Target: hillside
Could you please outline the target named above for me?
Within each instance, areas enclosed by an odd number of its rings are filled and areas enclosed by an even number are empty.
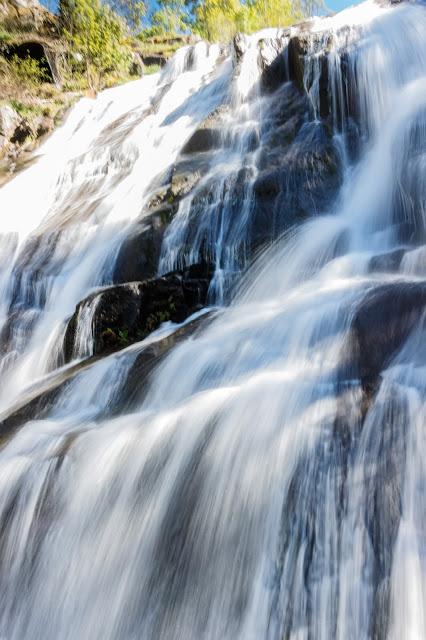
[[[48,11],[36,0],[0,0],[0,185],[30,160],[33,152],[40,142],[63,118],[65,111],[82,95],[94,96],[94,90],[88,86],[84,74],[75,69],[74,61],[79,57],[61,36],[57,16]],[[133,37],[129,42],[131,52],[128,67],[118,73],[111,72],[103,79],[100,88],[116,85],[160,69],[177,49],[193,39],[185,36],[149,37],[143,41]]]

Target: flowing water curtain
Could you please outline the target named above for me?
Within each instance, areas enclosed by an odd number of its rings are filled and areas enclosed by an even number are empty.
[[[422,209],[411,205],[425,192],[419,171],[425,156],[425,15],[423,6],[384,8],[369,2],[329,20],[314,21],[314,34],[331,31],[338,50],[326,51],[333,71],[328,83],[331,99],[332,142],[350,149],[351,128],[342,126],[342,82],[349,67],[360,100],[350,115],[357,129],[358,154],[343,153],[342,186],[331,207],[277,241],[246,273],[230,305],[171,348],[147,380],[144,372],[146,349],[162,345],[163,332],[95,363],[66,382],[39,415],[37,407],[8,417],[11,434],[0,451],[1,593],[0,633],[13,640],[25,638],[200,640],[308,638],[419,638],[426,635],[424,594],[424,465],[422,461],[424,396],[424,278]],[[51,223],[61,251],[32,252],[19,276],[20,292],[29,283],[31,295],[23,297],[23,312],[36,308],[36,324],[24,323],[31,339],[5,377],[10,389],[28,392],[28,367],[44,353],[46,337],[109,272],[108,256],[116,255],[117,228],[138,215],[143,198],[150,196],[151,179],[165,168],[216,104],[218,87],[226,88],[219,101],[232,94],[229,64],[215,76],[211,59],[202,70],[188,70],[186,54],[163,77],[169,77],[166,94],[156,79],[106,92],[99,103],[78,105],[69,129],[56,135],[63,152],[63,135],[82,133],[67,157],[76,171],[84,163],[96,177],[111,151],[134,149],[134,164],[96,182],[89,212],[81,206],[80,181],[68,189],[71,200],[78,194],[78,213],[92,225],[94,236],[81,243],[62,235],[62,195],[54,190],[38,241],[48,238]],[[310,145],[318,161],[324,115],[312,111],[317,95],[283,94],[291,89],[277,88],[276,101],[301,108],[301,121],[286,153],[298,161]],[[273,128],[263,120],[275,113],[274,94],[264,97],[250,87],[244,100],[232,106],[230,129],[241,124],[240,106],[255,114],[254,130]],[[17,188],[12,184],[0,197],[17,207],[22,242],[33,229],[25,226]],[[157,108],[137,124],[141,89],[160,96]],[[41,178],[48,165],[35,165],[15,183],[21,188]],[[226,153],[238,169],[252,152],[244,146]],[[149,178],[139,185],[152,160],[143,162],[143,150],[159,150]],[[31,289],[47,264],[44,301]],[[17,275],[13,265],[3,272],[10,301]],[[232,221],[248,219],[243,196]],[[46,150],[46,161],[58,162],[54,141]],[[47,212],[44,203],[33,202],[41,222]],[[321,54],[322,36],[315,36],[315,50],[306,56]],[[58,289],[70,298],[68,305],[58,304]],[[286,183],[286,199],[301,183]],[[66,182],[67,164],[54,177]],[[350,26],[350,43],[341,31],[347,22]],[[278,199],[283,217],[292,212]],[[213,161],[210,178],[215,178],[219,167]],[[254,168],[262,167],[261,147]],[[85,331],[79,343],[86,354]],[[63,268],[54,262],[67,255]]]

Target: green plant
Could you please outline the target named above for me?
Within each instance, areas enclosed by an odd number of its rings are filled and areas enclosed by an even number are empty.
[[[125,345],[129,343],[129,331],[126,329],[119,329],[118,332],[118,337],[120,342]]]
[[[128,42],[125,24],[110,8],[99,0],[62,0],[60,8],[61,23],[64,35],[74,56],[74,67],[81,65],[85,72],[87,85],[90,89],[97,90],[101,88],[106,74],[119,71],[123,72],[130,64],[132,52]]]
[[[13,38],[12,34],[8,31],[4,29],[0,26],[0,44],[6,44],[10,42]]]
[[[39,63],[36,59],[29,57],[21,58],[14,54],[9,63],[10,70],[18,83],[22,83],[33,88],[37,87],[48,80],[48,75],[46,71]]]

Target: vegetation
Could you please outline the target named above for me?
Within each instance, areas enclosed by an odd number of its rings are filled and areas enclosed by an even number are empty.
[[[98,0],[66,0],[61,2],[60,9],[62,32],[69,46],[73,70],[77,71],[84,70],[88,87],[96,91],[103,86],[103,79],[108,73],[127,70],[131,59],[131,52],[129,44],[126,40],[126,30],[123,20],[107,5]]]
[[[239,0],[188,0],[192,17],[192,29],[206,39],[210,41],[223,41],[232,37],[236,32],[241,31],[251,33],[266,27],[284,27],[301,19],[315,8],[321,4],[320,0],[309,0],[309,10],[307,4],[302,4],[301,0],[247,0],[243,2]]]

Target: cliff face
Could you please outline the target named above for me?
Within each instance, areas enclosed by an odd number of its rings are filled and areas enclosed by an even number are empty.
[[[27,31],[34,30],[48,34],[53,34],[56,30],[56,21],[55,16],[46,9],[36,0],[0,0],[0,21],[11,27],[18,25],[20,29]]]

